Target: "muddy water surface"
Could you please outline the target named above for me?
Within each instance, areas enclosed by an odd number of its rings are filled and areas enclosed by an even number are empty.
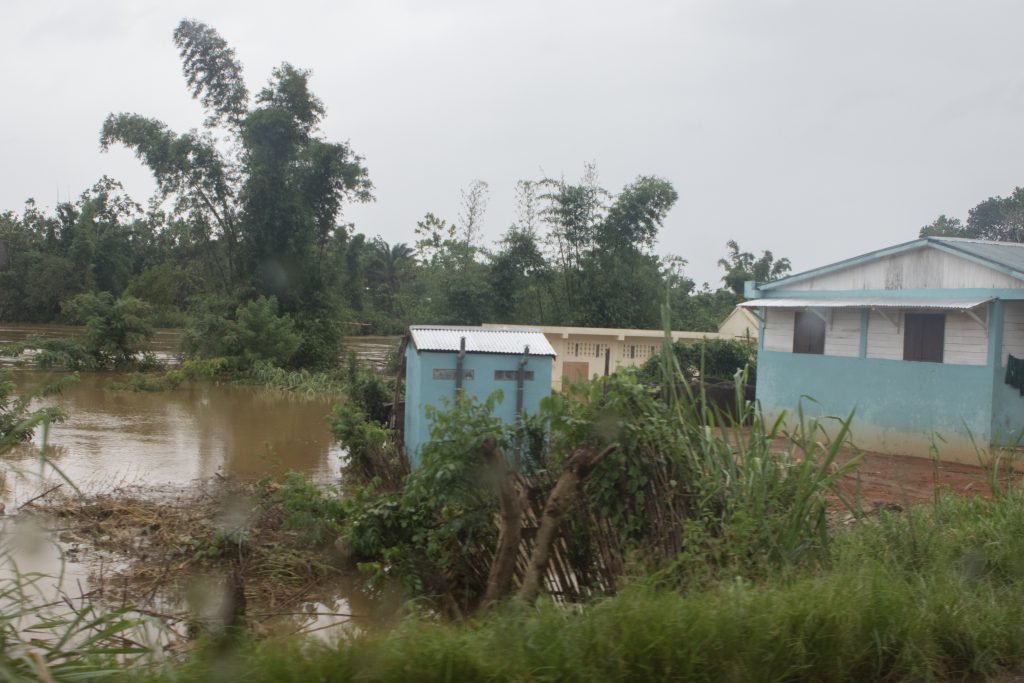
[[[214,382],[188,383],[177,389],[153,393],[111,390],[110,382],[124,378],[112,373],[82,373],[79,381],[46,402],[60,404],[69,414],[66,422],[52,426],[45,438],[53,463],[87,493],[116,492],[121,486],[169,490],[190,488],[199,481],[217,478],[252,480],[294,469],[322,482],[338,479],[344,451],[332,440],[325,418],[339,398],[308,397],[282,391]],[[324,635],[344,633],[350,625],[350,614],[355,614],[360,626],[375,608],[356,587],[363,582],[360,576],[339,576],[333,594],[321,593],[295,605],[296,614],[281,614],[281,629],[324,629]],[[63,580],[55,579],[52,589],[69,593],[94,588],[95,562],[85,563],[76,546],[59,541],[59,534],[45,533],[38,550],[27,554],[22,548],[13,554],[20,564],[53,575],[63,572]],[[0,499],[5,504],[8,517],[0,522],[0,539],[12,539],[17,507],[61,480],[52,469],[47,469],[40,480],[38,452],[28,448],[5,457],[7,486]],[[80,335],[83,329],[74,327],[0,324],[0,344],[21,341],[32,335],[63,337]],[[357,337],[345,342],[363,360],[380,365],[398,342],[394,337]],[[151,348],[160,358],[174,362],[181,333],[171,330],[158,332]],[[61,373],[20,368],[15,376],[19,389],[28,389],[59,377]],[[276,621],[277,616],[255,613],[254,617]],[[8,567],[0,567],[0,581],[9,575]],[[41,443],[45,435],[37,433],[35,443]]]
[[[282,391],[222,383],[191,383],[174,390],[154,393],[110,390],[109,383],[122,378],[112,373],[83,373],[79,381],[48,402],[60,403],[70,415],[67,421],[52,427],[47,437],[55,462],[73,480],[93,489],[92,484],[180,485],[215,476],[249,479],[295,470],[321,480],[337,477],[343,451],[333,443],[325,420],[337,398],[308,397]],[[0,324],[0,344],[22,341],[30,336],[65,337],[82,335],[82,328],[69,326]],[[366,361],[380,366],[398,343],[395,337],[353,337],[345,340],[345,348]],[[150,349],[165,359],[175,358],[181,334],[176,330],[158,330]],[[20,368],[15,376],[20,389],[27,389],[56,378],[61,374]]]
[[[333,442],[325,419],[335,402],[326,398],[310,398],[281,391],[217,383],[187,383],[174,390],[155,392],[115,391],[108,387],[117,376],[106,373],[83,373],[78,382],[65,389],[61,395],[47,400],[63,407],[70,416],[64,423],[52,426],[47,438],[55,461],[71,479],[90,488],[102,482],[153,485],[182,484],[219,475],[247,479],[296,470],[322,480],[337,476],[343,451]],[[53,378],[55,374],[21,370],[16,379],[22,389]],[[44,434],[37,432],[35,441],[40,443]]]

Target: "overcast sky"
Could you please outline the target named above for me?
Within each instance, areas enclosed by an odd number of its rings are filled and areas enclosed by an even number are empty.
[[[916,237],[919,228],[943,213],[962,217],[978,201],[1024,183],[1024,2],[971,0],[882,1],[776,0],[638,1],[482,1],[190,2],[1,0],[0,22],[0,209],[19,209],[29,196],[46,206],[78,195],[104,173],[122,181],[139,202],[154,191],[149,175],[126,150],[100,153],[97,134],[107,113],[126,111],[160,118],[180,132],[201,124],[202,111],[186,92],[171,34],[181,17],[210,23],[236,50],[251,90],[258,89],[281,60],[313,70],[313,89],[328,107],[323,132],[330,140],[347,140],[365,159],[376,188],[376,203],[346,210],[360,232],[412,243],[414,223],[428,211],[455,220],[462,188],[478,177],[491,185],[485,237],[496,240],[513,218],[514,182],[554,175],[578,179],[586,162],[596,162],[604,186],[616,191],[639,175],[658,175],[671,181],[681,195],[661,234],[659,251],[687,258],[690,277],[717,285],[726,239],[737,239],[744,250],[771,250],[801,270]]]

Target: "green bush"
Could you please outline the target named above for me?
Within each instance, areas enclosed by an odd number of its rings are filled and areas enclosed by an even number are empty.
[[[116,299],[108,292],[80,294],[63,305],[64,313],[73,321],[84,324],[86,328],[84,349],[95,358],[98,365],[102,367],[112,366],[120,368],[131,367],[136,364],[153,335],[151,320],[151,307],[141,300],[128,296]]]
[[[286,315],[279,315],[276,298],[261,297],[238,307],[236,313],[240,350],[248,365],[256,361],[265,361],[278,366],[286,365],[299,348],[302,340],[296,332],[291,318]]]
[[[487,566],[480,564],[475,548],[493,548],[496,535],[494,520],[497,504],[492,488],[480,485],[484,466],[480,445],[486,437],[494,437],[507,447],[511,440],[508,426],[492,415],[497,396],[493,396],[487,401],[460,400],[448,411],[436,411],[428,408],[428,417],[432,422],[431,441],[423,447],[420,466],[407,477],[402,491],[381,493],[370,487],[358,490],[348,505],[344,537],[354,557],[379,580],[393,578],[403,583],[411,596],[430,596],[451,615],[472,610],[482,596],[485,587]]]
[[[279,484],[266,480],[261,485],[266,494],[266,505],[279,504],[285,514],[283,524],[284,528],[297,531],[299,544],[320,546],[335,539],[342,528],[340,524],[344,514],[344,506],[339,492],[334,487],[313,484],[307,480],[303,474],[289,471],[282,478]]]
[[[685,380],[689,382],[701,379],[707,383],[726,381],[732,381],[737,371],[748,369],[747,381],[751,384],[756,383],[756,371],[757,351],[756,342],[740,340],[705,339],[698,342],[676,341],[672,346],[673,353]],[[660,382],[660,353],[646,362],[639,373],[644,382]]]
[[[17,444],[30,440],[36,428],[41,424],[61,422],[66,418],[66,412],[58,406],[52,406],[36,409],[31,408],[31,402],[39,396],[56,394],[68,384],[77,381],[77,375],[71,375],[56,382],[40,387],[37,391],[16,393],[13,370],[0,371],[0,454]]]
[[[183,333],[183,350],[189,355],[199,358],[215,358],[220,357],[233,359],[238,367],[248,367],[258,362],[266,362],[276,366],[287,365],[302,343],[290,316],[279,314],[276,297],[260,297],[246,303],[232,307],[226,300],[214,298],[198,301],[190,323]]]

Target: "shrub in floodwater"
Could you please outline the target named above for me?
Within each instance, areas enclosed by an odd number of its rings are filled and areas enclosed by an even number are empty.
[[[94,357],[100,367],[114,366],[127,367],[134,365],[153,335],[151,320],[152,311],[148,304],[134,297],[126,296],[116,299],[109,292],[81,294],[63,304],[62,309],[67,316],[74,321],[85,325],[86,331],[84,346],[87,352]]]
[[[472,610],[482,596],[486,582],[489,558],[485,549],[493,550],[497,532],[493,519],[498,507],[492,488],[485,484],[486,466],[481,457],[480,444],[488,437],[507,447],[512,443],[509,427],[492,413],[500,392],[483,402],[463,398],[446,411],[428,410],[432,422],[431,439],[422,449],[420,466],[406,477],[399,491],[380,491],[374,486],[358,488],[347,502],[343,538],[352,556],[379,581],[389,577],[403,583],[411,595],[437,597],[436,604],[451,617]]]
[[[301,339],[290,316],[279,313],[276,297],[260,297],[240,305],[232,306],[221,299],[210,299],[198,302],[190,323],[183,332],[182,348],[187,354],[200,358],[231,358],[238,367],[248,367],[260,361],[276,366],[286,365],[301,345]]]
[[[0,371],[0,454],[17,444],[30,440],[36,428],[40,425],[63,421],[66,417],[66,413],[60,406],[49,406],[34,410],[30,407],[33,400],[37,397],[59,393],[63,388],[77,380],[77,374],[66,377],[55,383],[45,385],[32,392],[16,393],[13,370]]]
[[[265,496],[264,506],[280,505],[284,514],[283,527],[297,532],[299,544],[319,546],[334,540],[341,530],[341,521],[344,515],[344,505],[338,492],[334,487],[315,484],[307,480],[303,474],[289,470],[278,482],[263,479],[260,484]]]
[[[333,437],[346,451],[343,467],[346,480],[351,483],[367,483],[377,478],[389,489],[397,489],[408,470],[408,466],[400,454],[394,441],[394,434],[378,422],[370,419],[355,401],[351,400],[334,407],[327,419]]]

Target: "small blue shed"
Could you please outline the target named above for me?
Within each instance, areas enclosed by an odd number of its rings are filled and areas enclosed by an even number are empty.
[[[426,416],[426,406],[443,407],[445,398],[451,403],[460,391],[482,402],[497,390],[503,391],[503,398],[496,409],[496,416],[513,425],[520,413],[536,413],[542,398],[551,393],[552,366],[556,353],[540,330],[513,328],[495,328],[444,326],[411,326],[403,342],[405,389],[403,442],[412,467],[418,466],[420,449],[430,438],[430,423]]]

